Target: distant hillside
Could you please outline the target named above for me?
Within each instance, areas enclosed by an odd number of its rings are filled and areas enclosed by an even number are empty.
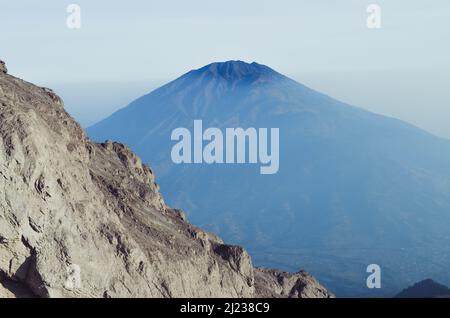
[[[394,297],[399,298],[430,298],[443,297],[450,298],[450,289],[446,286],[443,285],[436,282],[431,279],[426,279],[411,286],[405,289]]]

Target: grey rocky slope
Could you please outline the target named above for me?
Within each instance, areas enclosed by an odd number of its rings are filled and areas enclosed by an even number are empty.
[[[43,297],[280,297],[333,297],[315,279],[304,273],[291,274],[253,268],[249,255],[242,247],[225,245],[219,238],[188,223],[183,213],[166,206],[159,192],[152,170],[124,145],[111,142],[93,144],[77,123],[64,111],[62,100],[49,89],[41,88],[9,75],[4,64],[0,62],[0,297],[38,296]],[[80,280],[69,280],[79,272]]]

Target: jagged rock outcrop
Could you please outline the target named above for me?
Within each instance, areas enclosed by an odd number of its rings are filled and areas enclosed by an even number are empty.
[[[7,73],[7,69],[5,63],[2,61],[0,61],[0,72],[3,73]]]
[[[4,62],[0,65],[0,297],[214,297],[249,297],[268,296],[325,297],[330,295],[312,278],[303,279],[304,274],[285,274],[289,283],[284,284],[273,282],[277,272],[254,269],[249,254],[240,247],[225,245],[219,238],[188,223],[183,212],[166,207],[152,171],[127,146],[109,141],[101,144],[92,143],[78,124],[65,112],[62,101],[53,91],[30,84],[7,74]]]

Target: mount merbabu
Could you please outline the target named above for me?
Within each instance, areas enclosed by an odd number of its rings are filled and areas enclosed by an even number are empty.
[[[112,139],[126,144],[157,172],[162,194],[168,204],[184,210],[193,223],[218,235],[230,243],[245,246],[256,265],[293,271],[301,267],[311,273],[338,296],[391,296],[407,286],[429,277],[449,286],[450,250],[448,242],[450,237],[450,141],[436,136],[400,120],[376,114],[340,101],[310,88],[262,64],[237,61],[229,61],[210,64],[192,71],[137,99],[87,130],[90,137],[97,142]],[[201,118],[203,127],[215,127],[224,132],[230,128],[279,129],[279,158],[274,165],[274,174],[261,175],[259,164],[178,164],[171,160],[171,133],[180,126],[195,131],[195,122]],[[371,263],[382,267],[382,289],[370,289],[366,287],[367,268]]]
[[[288,273],[274,270],[254,268],[250,257],[243,248],[224,244],[221,239],[190,224],[183,212],[168,207],[161,196],[152,171],[125,145],[109,141],[99,144],[91,142],[79,125],[65,112],[62,100],[49,89],[38,87],[8,74],[3,61],[0,65],[0,297],[261,297],[334,297],[306,272]],[[67,286],[68,268],[79,267],[81,280],[76,289]]]

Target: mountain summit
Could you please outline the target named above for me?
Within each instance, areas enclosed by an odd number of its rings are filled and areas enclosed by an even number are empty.
[[[391,295],[407,284],[411,279],[420,280],[424,274],[449,284],[450,251],[447,243],[450,223],[450,141],[439,138],[399,120],[375,114],[339,101],[307,87],[260,64],[234,61],[222,63],[214,63],[190,72],[131,103],[119,111],[88,129],[89,134],[95,141],[114,139],[126,143],[159,172],[161,190],[169,204],[184,208],[193,222],[219,234],[228,241],[247,246],[256,264],[292,270],[304,265],[341,296]],[[279,128],[279,170],[277,174],[262,176],[254,165],[238,164],[176,164],[171,160],[172,132],[180,126],[192,130],[195,120],[202,120],[204,128]],[[365,287],[367,265],[375,263],[381,266],[385,277],[382,290],[370,290]]]
[[[250,64],[242,61],[228,61],[224,62],[213,63],[203,67],[197,70],[192,71],[192,74],[210,76],[216,77],[220,77],[228,81],[249,80],[255,80],[263,78],[266,79],[277,79],[285,77],[269,67],[258,63],[254,62]]]

